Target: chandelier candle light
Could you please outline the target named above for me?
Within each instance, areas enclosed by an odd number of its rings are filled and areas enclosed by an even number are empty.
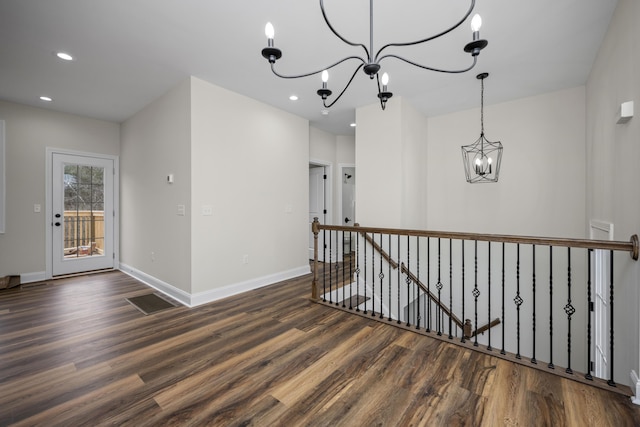
[[[316,92],[322,99],[325,108],[329,108],[335,104],[347,90],[357,73],[361,68],[371,79],[376,78],[378,95],[381,107],[384,111],[387,102],[394,94],[388,90],[389,77],[386,72],[379,78],[380,65],[381,61],[387,58],[394,58],[422,69],[444,73],[462,73],[470,70],[477,64],[477,57],[488,44],[486,40],[480,39],[479,32],[482,21],[478,13],[471,20],[472,41],[465,45],[464,51],[471,54],[473,61],[467,68],[456,70],[448,70],[422,65],[392,53],[382,54],[384,50],[389,48],[411,46],[428,42],[440,38],[460,26],[473,12],[475,5],[475,0],[471,0],[469,9],[459,21],[449,28],[434,35],[416,41],[399,43],[390,43],[383,46],[374,54],[373,37],[374,30],[373,25],[373,0],[370,0],[370,29],[369,36],[370,44],[368,49],[364,44],[351,42],[338,33],[331,24],[325,11],[323,0],[319,0],[320,7],[325,22],[331,31],[346,44],[356,47],[361,47],[365,53],[364,57],[358,56],[348,56],[322,69],[306,73],[294,75],[284,75],[275,70],[275,62],[282,57],[282,51],[274,46],[274,27],[270,22],[266,24],[265,31],[268,43],[262,51],[262,55],[270,64],[272,72],[278,77],[287,79],[300,78],[320,74],[322,79],[322,88]],[[327,104],[327,99],[333,93],[328,87],[328,70],[342,63],[353,59],[359,63],[346,85],[337,97]]]
[[[476,76],[481,82],[481,131],[479,139],[470,145],[462,146],[462,152],[466,178],[467,182],[472,183],[483,183],[498,182],[503,147],[500,141],[494,142],[488,141],[484,135],[484,116],[483,112],[484,98],[484,79],[488,77],[489,73],[481,73]]]

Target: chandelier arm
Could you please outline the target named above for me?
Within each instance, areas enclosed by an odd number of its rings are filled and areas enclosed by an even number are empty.
[[[475,4],[475,0],[471,0],[470,6],[468,10],[462,18],[455,24],[451,27],[435,35],[419,40],[411,42],[397,43],[390,43],[382,47],[377,51],[376,55],[375,62],[379,63],[382,58],[378,58],[382,51],[389,47],[411,46],[424,43],[435,39],[444,36],[458,27],[468,18],[473,11]]]
[[[367,62],[360,57],[356,56],[351,56],[344,58],[329,66],[316,71],[311,72],[298,75],[287,75],[281,74],[274,69],[274,63],[271,63],[271,69],[273,73],[277,76],[281,78],[290,79],[301,78],[310,76],[321,73],[326,70],[328,70],[348,60],[352,59],[356,59],[363,63],[359,66],[361,67]]]
[[[333,106],[340,98],[346,91],[352,82],[358,72],[364,65],[364,63],[358,66],[351,77],[347,84],[336,98],[328,105],[326,104],[326,100],[323,101],[325,108],[329,108]]]
[[[468,67],[463,69],[457,70],[448,70],[435,68],[422,65],[412,61],[406,59],[397,55],[392,54],[388,54],[381,57],[378,61],[379,62],[386,58],[395,58],[417,67],[427,70],[444,73],[450,73],[452,74],[463,73],[472,69],[476,65],[477,61],[477,56],[473,56],[473,63]]]
[[[320,0],[320,6],[322,14],[326,24],[333,33],[341,40],[345,43],[349,45],[357,47],[359,46],[363,48],[366,54],[367,59],[371,57],[369,51],[365,45],[361,43],[355,43],[348,40],[338,33],[331,24],[327,16],[324,8],[324,4],[323,0]]]

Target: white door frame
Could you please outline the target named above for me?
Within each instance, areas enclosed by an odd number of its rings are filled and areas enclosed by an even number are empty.
[[[606,379],[608,374],[607,369],[609,355],[608,352],[608,333],[603,337],[600,333],[602,329],[601,325],[608,325],[608,313],[603,311],[600,304],[596,301],[598,288],[603,287],[607,290],[609,283],[608,274],[602,274],[608,272],[610,267],[608,264],[610,255],[607,251],[597,250],[593,252],[592,265],[592,271],[590,271],[592,288],[591,296],[592,295],[594,310],[591,314],[592,318],[592,347],[590,350],[594,367],[591,372],[594,376]],[[593,239],[603,240],[603,234],[609,240],[614,240],[614,224],[602,221],[594,220],[590,220],[590,238]],[[604,361],[599,357],[596,347],[600,348],[604,357]],[[608,299],[606,302],[608,309]],[[602,265],[603,262],[608,265]]]
[[[113,235],[114,265],[114,269],[119,269],[119,163],[119,157],[110,155],[47,147],[46,150],[46,166],[45,219],[45,279],[49,279],[53,277],[53,249],[52,244],[53,220],[52,192],[53,178],[52,174],[53,170],[52,160],[54,154],[61,154],[90,157],[105,159],[113,161],[114,166],[113,195],[113,207],[115,214],[113,218],[114,236]]]
[[[334,225],[333,204],[333,164],[322,160],[314,159],[309,159],[309,166],[316,167],[324,167],[327,178],[325,181],[325,204],[326,214],[324,220],[325,220],[324,225]],[[335,260],[338,256],[334,253],[331,258]],[[319,248],[320,251],[322,248]]]

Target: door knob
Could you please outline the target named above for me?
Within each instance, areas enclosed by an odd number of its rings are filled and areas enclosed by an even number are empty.
[[[57,218],[60,218],[61,216],[61,214],[57,213],[59,214],[55,214],[56,219]]]
[[[56,222],[55,225],[55,226],[59,226],[62,224],[60,222]]]

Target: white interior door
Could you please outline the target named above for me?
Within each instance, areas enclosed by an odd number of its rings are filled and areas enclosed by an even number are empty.
[[[309,170],[309,259],[314,259],[314,235],[311,229],[311,225],[316,216],[321,224],[325,224],[325,167],[311,167]],[[324,263],[324,253],[323,249],[324,245],[323,232],[318,233],[318,260]]]
[[[114,159],[57,153],[53,152],[51,160],[51,209],[52,275],[54,276],[110,268],[114,268],[114,182],[115,168]]]
[[[591,280],[593,288],[593,304],[592,321],[594,325],[592,329],[592,346],[591,353],[594,364],[592,375],[601,378],[608,379],[609,320],[608,309],[608,300],[610,281],[610,251],[602,250],[594,250],[592,253],[592,265]],[[613,224],[599,221],[591,221],[590,228],[590,238],[598,240],[613,240]]]

